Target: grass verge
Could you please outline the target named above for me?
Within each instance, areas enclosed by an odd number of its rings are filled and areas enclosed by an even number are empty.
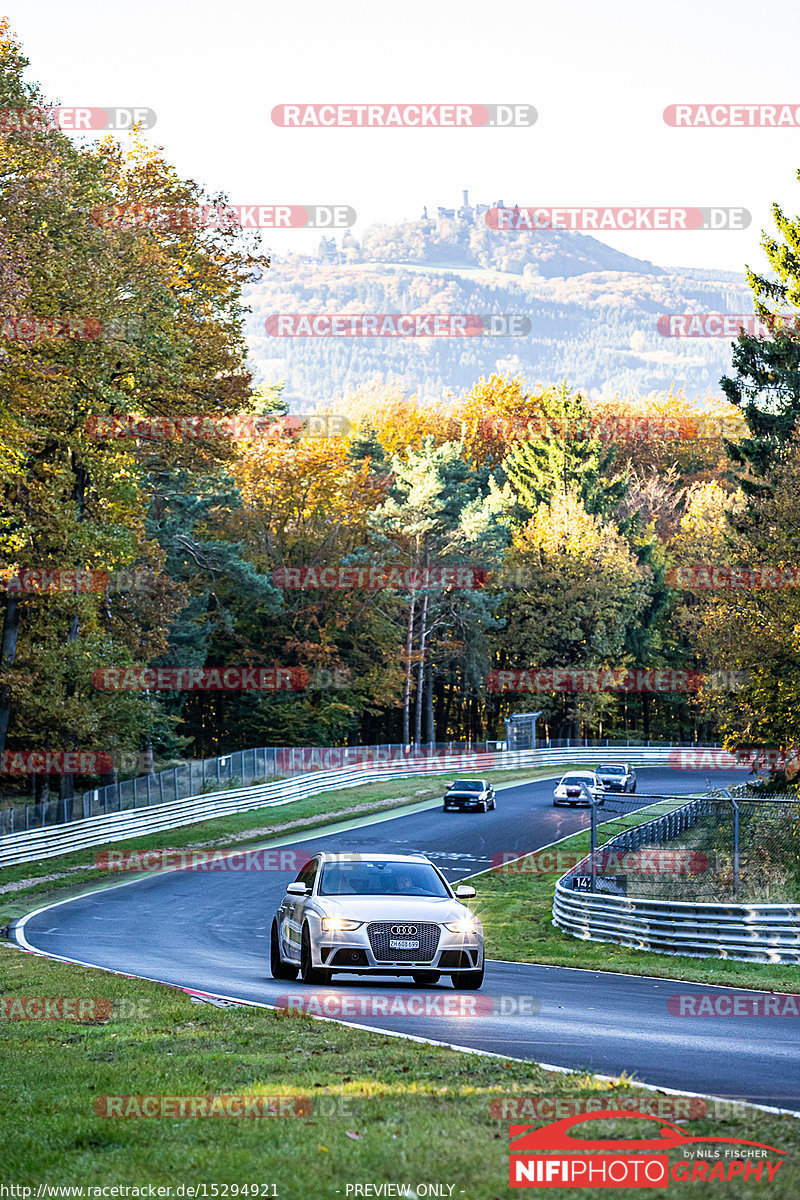
[[[497,1200],[508,1195],[508,1119],[496,1115],[503,1101],[582,1098],[603,1106],[628,1107],[640,1095],[651,1106],[658,1098],[627,1080],[608,1085],[583,1073],[551,1073],[532,1063],[522,1064],[369,1033],[299,1015],[244,1007],[222,1009],[194,1003],[180,990],[52,961],[0,945],[0,990],[5,997],[106,997],[113,1005],[111,1017],[101,1021],[3,1020],[0,1029],[4,1045],[0,1111],[3,1182],[27,1186],[167,1186],[207,1184],[207,1189],[259,1185],[258,1192],[238,1193],[295,1200],[345,1196],[347,1185],[405,1185],[409,1196],[426,1195],[418,1185],[435,1183],[460,1200]],[[104,1096],[196,1096],[308,1097],[311,1113],[298,1117],[208,1119],[175,1116],[125,1119],[98,1115],[95,1105]],[[800,1194],[800,1122],[793,1118],[724,1105],[683,1126],[690,1134],[744,1138],[780,1148],[787,1156],[767,1193],[775,1200],[788,1200]],[[594,1127],[593,1136],[654,1137],[654,1121],[616,1118]],[[725,1198],[750,1194],[753,1183],[714,1183],[714,1194]],[[562,1196],[601,1200],[607,1189],[561,1189]],[[697,1198],[698,1183],[670,1182],[671,1195]],[[663,1189],[636,1189],[641,1200],[657,1200]],[[539,1126],[555,1116],[526,1118]]]

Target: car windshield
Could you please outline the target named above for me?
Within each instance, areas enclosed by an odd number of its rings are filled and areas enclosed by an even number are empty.
[[[435,869],[429,863],[417,863],[370,861],[328,863],[324,865],[318,891],[319,895],[337,896],[348,895],[399,896],[416,896],[438,898],[449,898],[449,893]]]
[[[590,786],[593,781],[591,777],[587,776],[579,776],[574,775],[562,777],[561,784],[566,785],[578,785],[583,784]]]
[[[484,785],[483,781],[477,780],[458,780],[452,785],[452,789],[456,789],[464,791],[481,791],[484,789]]]
[[[606,766],[598,769],[604,774],[627,774],[625,766]]]

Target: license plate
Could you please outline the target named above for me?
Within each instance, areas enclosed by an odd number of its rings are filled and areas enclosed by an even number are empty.
[[[389,947],[393,949],[419,949],[420,944],[418,940],[398,939],[390,939],[389,943]]]

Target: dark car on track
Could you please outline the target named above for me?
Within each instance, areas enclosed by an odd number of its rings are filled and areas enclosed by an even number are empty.
[[[494,787],[485,779],[455,780],[448,788],[443,798],[443,810],[447,812],[450,808],[481,810],[485,812],[496,807],[496,799]]]

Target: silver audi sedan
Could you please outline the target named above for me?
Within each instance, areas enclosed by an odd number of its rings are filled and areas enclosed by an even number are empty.
[[[287,886],[286,894],[271,925],[270,964],[274,979],[295,979],[298,973],[305,984],[328,984],[334,972],[365,975],[411,975],[418,985],[437,983],[443,973],[451,976],[455,988],[473,990],[481,987],[484,976],[484,942],[482,924],[461,901],[476,896],[472,886],[452,887],[432,862],[422,855],[392,855],[320,852],[300,871],[295,881]]]

